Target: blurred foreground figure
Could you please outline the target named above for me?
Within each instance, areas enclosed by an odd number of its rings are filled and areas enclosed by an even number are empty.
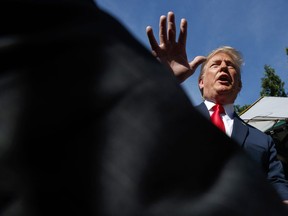
[[[5,216],[12,215],[112,215],[206,215],[287,215],[285,207],[276,193],[256,166],[242,150],[225,135],[217,130],[195,110],[175,78],[115,20],[97,8],[93,1],[72,1],[58,0],[36,1],[13,0],[0,2],[1,27],[0,34],[1,75],[0,84],[0,148],[0,213]],[[205,134],[200,141],[193,138],[199,134]]]

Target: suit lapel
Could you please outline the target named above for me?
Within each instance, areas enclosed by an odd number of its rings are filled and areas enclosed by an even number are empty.
[[[234,119],[233,129],[231,137],[233,139],[241,146],[243,146],[245,140],[247,136],[248,131],[248,127],[247,126],[240,118],[236,113]]]
[[[198,111],[206,118],[210,120],[210,115],[208,110],[205,104],[204,103],[203,101],[202,103],[198,105],[195,107],[197,111]]]
[[[248,128],[246,124],[244,123],[236,113],[234,113],[234,118],[233,129],[231,137],[234,140],[241,146],[243,146],[248,133]],[[210,119],[210,115],[208,110],[207,109],[206,105],[202,102],[202,103],[195,107],[202,115],[208,119]]]

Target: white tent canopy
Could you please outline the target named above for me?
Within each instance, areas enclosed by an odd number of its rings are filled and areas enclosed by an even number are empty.
[[[264,132],[270,128],[279,121],[282,120],[287,120],[288,118],[288,97],[278,97],[266,96],[259,99],[246,110],[240,116],[244,121],[257,128]]]

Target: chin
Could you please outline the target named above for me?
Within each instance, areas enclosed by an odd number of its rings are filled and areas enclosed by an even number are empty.
[[[222,87],[223,88],[219,88],[217,91],[218,94],[229,94],[230,92],[230,95],[233,91],[234,92],[232,88]]]
[[[233,94],[234,95],[235,95],[235,91],[231,90],[221,90],[223,91],[219,91],[217,92],[218,96],[226,98],[228,97],[231,98]]]

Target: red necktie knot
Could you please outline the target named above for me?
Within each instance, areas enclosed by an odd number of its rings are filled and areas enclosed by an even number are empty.
[[[220,114],[225,113],[225,111],[223,107],[224,106],[222,106],[218,104],[217,104],[213,106],[212,110],[214,111],[212,115],[211,116],[211,120],[213,123],[214,124],[220,129],[224,132],[225,132],[225,128],[224,123]]]
[[[215,104],[212,108],[212,110],[215,112],[219,112],[217,113],[221,114],[225,113],[225,111],[222,105],[218,104]]]

